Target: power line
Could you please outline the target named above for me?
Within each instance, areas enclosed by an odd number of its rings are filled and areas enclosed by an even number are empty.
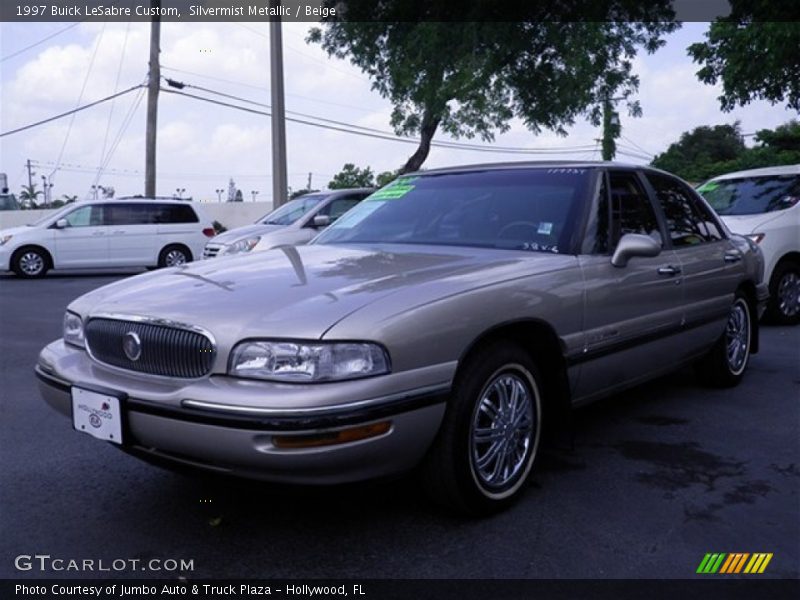
[[[105,21],[91,57],[89,65],[75,106],[79,106],[86,88],[90,74],[92,69],[108,23],[109,22]],[[74,122],[75,117],[73,112],[58,156],[57,163],[59,163],[63,157],[64,152],[69,139]],[[56,171],[58,166],[50,174],[50,178]]]
[[[51,39],[66,32],[79,25],[87,19],[72,24],[40,40],[18,50],[4,57],[0,58],[0,62],[3,62],[19,55],[33,48],[38,46]]]
[[[452,149],[529,154],[556,154],[584,152],[596,148],[591,144],[558,148],[536,148],[493,146],[489,146],[442,140],[432,142],[433,146],[452,148]],[[354,129],[374,133],[380,139],[398,140],[408,143],[418,144],[420,139],[399,137],[390,132],[308,114],[286,110],[287,113],[341,127],[325,127],[319,123],[313,123],[300,119],[286,118],[289,121],[341,131],[349,133],[358,134]],[[211,89],[165,78],[168,84],[179,89],[190,88],[198,90],[269,109],[269,105]],[[271,113],[264,111],[258,111],[227,103],[218,104],[269,116]],[[183,92],[182,94],[200,100],[214,102],[210,99]]]
[[[131,92],[142,87],[142,85],[138,84],[127,89],[74,109],[48,118],[43,120],[39,121],[8,131],[0,132],[0,137],[4,137],[42,125],[62,118],[87,109],[111,100]]]

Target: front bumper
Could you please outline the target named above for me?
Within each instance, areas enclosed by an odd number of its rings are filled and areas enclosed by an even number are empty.
[[[410,374],[397,374],[358,381],[296,386],[242,380],[221,376],[190,382],[158,381],[154,378],[113,370],[91,360],[85,352],[56,340],[42,351],[36,369],[40,392],[47,403],[66,416],[71,416],[71,385],[120,395],[124,416],[124,449],[146,459],[256,479],[303,484],[332,484],[376,478],[408,470],[418,463],[434,439],[442,419],[454,364],[426,369]],[[273,438],[337,432],[351,427],[390,420],[390,429],[381,435],[352,442],[308,448],[277,448]]]

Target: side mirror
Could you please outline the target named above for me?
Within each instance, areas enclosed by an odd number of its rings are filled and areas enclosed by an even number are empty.
[[[68,221],[65,219],[58,219],[55,223],[54,225],[56,229],[63,229],[68,227],[69,225]]]
[[[648,235],[628,233],[622,236],[613,254],[611,261],[612,265],[616,267],[625,267],[631,258],[636,257],[653,257],[658,256],[661,252],[661,244]]]
[[[316,215],[313,220],[313,224],[315,228],[322,228],[327,227],[331,222],[331,218],[327,215]]]

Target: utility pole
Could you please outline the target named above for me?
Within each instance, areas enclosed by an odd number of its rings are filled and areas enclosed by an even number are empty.
[[[33,174],[32,171],[31,160],[27,158],[27,167],[29,186],[29,191],[32,191],[32,178]]]
[[[280,18],[273,18],[270,22],[270,60],[271,82],[271,101],[272,177],[273,207],[278,207],[286,202],[287,188],[286,145],[285,120],[284,87],[282,49],[282,35]],[[270,5],[276,7],[281,3],[271,0]]]
[[[312,174],[313,173],[309,172],[308,177],[307,188],[305,189],[311,190],[312,182]]]
[[[160,0],[151,0],[150,4],[154,14],[151,23],[149,66],[146,133],[145,197],[156,197],[156,155],[158,98],[160,83],[159,47],[160,43],[160,18],[157,13],[160,6]]]
[[[615,111],[612,103],[617,100],[606,95],[603,105],[603,134],[601,142],[602,144],[602,157],[604,161],[610,161],[614,159],[616,152],[616,144],[615,140],[619,137],[621,129],[618,113]]]

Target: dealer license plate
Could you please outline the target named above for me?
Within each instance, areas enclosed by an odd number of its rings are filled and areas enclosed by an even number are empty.
[[[86,433],[96,438],[118,444],[122,444],[122,414],[119,398],[76,387],[71,387],[73,425],[76,430]]]

